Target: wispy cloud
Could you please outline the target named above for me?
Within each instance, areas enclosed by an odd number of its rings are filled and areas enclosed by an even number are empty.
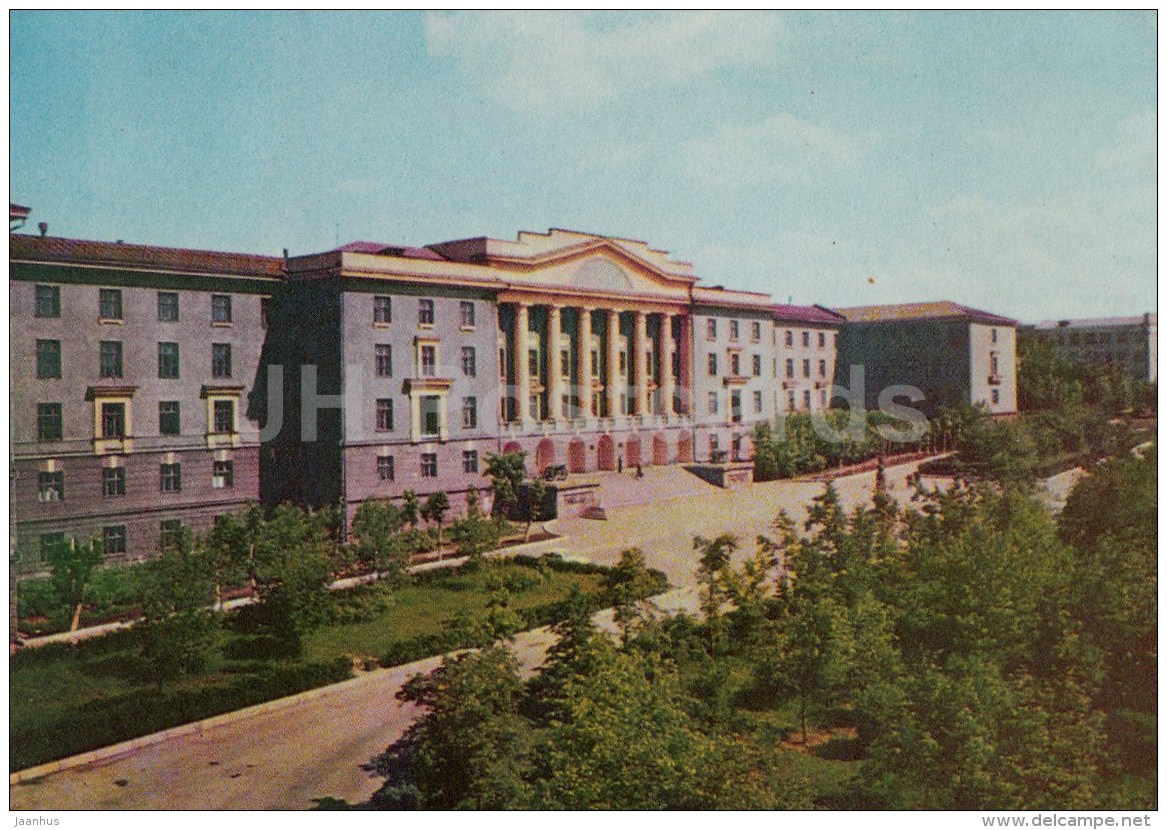
[[[780,113],[757,123],[742,125],[722,125],[711,134],[686,143],[681,149],[680,160],[682,172],[693,180],[716,188],[732,188],[755,184],[795,183],[813,185],[854,164],[862,153],[862,143],[829,127],[806,121],[788,113]]]
[[[782,60],[786,29],[781,17],[773,13],[686,12],[621,15],[609,12],[583,13],[553,12],[433,12],[426,16],[426,46],[430,57],[449,59],[491,98],[515,110],[550,108],[573,110],[590,110],[631,92],[685,83],[729,67],[766,65]]]

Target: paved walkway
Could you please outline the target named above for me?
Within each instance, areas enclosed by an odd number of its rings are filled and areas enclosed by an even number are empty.
[[[291,705],[263,708],[255,715],[137,749],[121,757],[66,769],[26,783],[10,784],[10,809],[301,809],[311,807],[315,799],[332,796],[355,802],[366,800],[382,781],[367,769],[369,762],[400,736],[417,714],[413,707],[400,704],[394,696],[406,678],[437,665],[437,657],[406,666],[377,671]],[[635,544],[645,552],[649,565],[663,570],[678,589],[656,599],[670,610],[696,608],[694,535],[733,531],[744,541],[740,557],[749,556],[755,535],[766,532],[779,509],[785,509],[797,520],[805,518],[805,502],[825,489],[822,483],[780,482],[761,483],[741,491],[723,491],[613,511],[608,521],[565,519],[550,523],[565,537],[524,546],[524,552],[559,551],[566,557],[614,563],[621,549]],[[514,648],[527,669],[539,665],[553,635],[543,629],[518,635]],[[841,479],[835,485],[847,506],[870,499],[875,475],[869,472]],[[893,496],[909,495],[903,481],[910,467],[888,468]]]

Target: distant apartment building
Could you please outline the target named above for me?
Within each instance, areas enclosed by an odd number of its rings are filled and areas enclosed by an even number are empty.
[[[1033,332],[1051,341],[1060,356],[1069,361],[1081,363],[1114,364],[1121,366],[1136,380],[1157,383],[1157,313],[1146,313],[1140,316],[1073,319],[1041,322],[1032,327]]]
[[[835,377],[838,334],[843,318],[840,314],[820,306],[775,305],[770,308],[773,318],[772,339],[775,351],[771,368],[776,411],[787,414],[817,412],[829,409],[832,402],[831,388]]]
[[[40,568],[46,547],[66,537],[101,540],[110,559],[128,558],[156,550],[159,540],[182,523],[204,531],[216,515],[241,508],[260,494],[258,425],[247,416],[247,395],[253,383],[264,338],[266,301],[279,283],[282,260],[257,256],[31,236],[10,235],[11,451],[17,547],[23,570]]]
[[[1009,415],[1017,412],[1015,343],[1017,322],[1011,319],[947,301],[834,309],[845,319],[839,333],[836,375],[838,385],[851,388],[852,367],[862,367],[865,405],[869,409],[878,409],[882,393],[894,386],[914,387],[924,394],[924,399],[911,405],[902,397],[896,403],[910,405],[930,416],[940,408],[966,404],[983,405],[992,415]]]

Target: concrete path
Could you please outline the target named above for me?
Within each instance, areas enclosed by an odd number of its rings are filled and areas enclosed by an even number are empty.
[[[405,666],[378,671],[289,705],[257,708],[257,714],[136,749],[121,757],[63,770],[32,781],[10,785],[10,809],[299,809],[311,807],[314,799],[331,796],[355,802],[366,800],[382,781],[366,766],[398,737],[418,713],[394,699],[397,691],[408,677],[437,665],[438,657]],[[661,568],[678,589],[655,600],[668,611],[696,609],[694,534],[709,536],[725,531],[737,533],[744,543],[739,558],[751,554],[755,535],[766,532],[779,509],[786,509],[797,521],[805,518],[805,502],[825,489],[823,483],[769,482],[740,491],[722,491],[613,511],[608,521],[565,519],[550,524],[566,537],[524,546],[525,553],[558,551],[566,557],[614,563],[623,547],[641,546],[651,567]],[[538,666],[553,637],[546,628],[518,635],[514,648],[527,669]],[[873,471],[840,479],[835,484],[846,506],[869,500],[874,486]],[[887,470],[894,497],[911,495],[903,483],[914,464]]]

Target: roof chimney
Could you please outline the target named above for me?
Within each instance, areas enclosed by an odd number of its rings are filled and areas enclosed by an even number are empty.
[[[47,236],[48,229],[49,227],[47,222],[42,221],[38,223],[38,228],[40,232],[41,237],[43,238]]]

